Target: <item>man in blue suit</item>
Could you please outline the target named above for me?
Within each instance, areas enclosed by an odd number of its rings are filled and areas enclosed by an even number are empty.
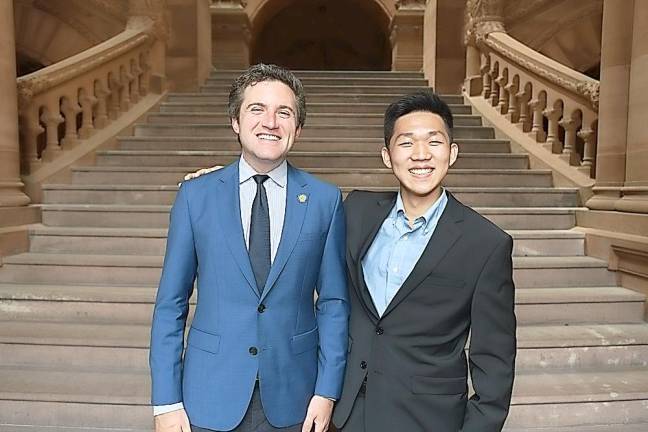
[[[335,399],[340,398],[347,354],[349,309],[345,272],[345,225],[340,190],[286,163],[286,156],[301,131],[306,113],[302,83],[289,71],[272,65],[255,65],[235,80],[229,98],[230,121],[242,147],[242,157],[231,165],[182,184],[172,208],[166,254],[153,317],[150,360],[156,432],[223,431],[326,431]],[[197,279],[197,303],[184,350],[184,334],[194,283]]]

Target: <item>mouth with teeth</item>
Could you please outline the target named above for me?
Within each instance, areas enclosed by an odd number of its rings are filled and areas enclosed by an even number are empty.
[[[416,176],[426,176],[431,174],[434,170],[434,169],[430,167],[425,167],[427,168],[412,168],[408,170],[410,173]]]
[[[257,137],[262,140],[273,141],[278,141],[282,138],[281,137],[273,134],[260,133],[262,134],[257,134]]]

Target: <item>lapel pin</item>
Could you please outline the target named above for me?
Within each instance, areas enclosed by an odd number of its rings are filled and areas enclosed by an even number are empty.
[[[297,196],[299,203],[304,203],[306,202],[308,198],[306,194],[301,194]]]

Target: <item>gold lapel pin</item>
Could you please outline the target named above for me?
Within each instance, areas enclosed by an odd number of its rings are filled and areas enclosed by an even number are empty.
[[[299,203],[304,203],[306,202],[308,198],[306,194],[301,194],[297,196]]]

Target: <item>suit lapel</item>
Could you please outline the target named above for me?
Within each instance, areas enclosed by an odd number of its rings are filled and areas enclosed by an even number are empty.
[[[239,176],[238,161],[224,169],[231,171],[220,178],[220,191],[217,195],[220,199],[215,201],[215,214],[221,215],[218,219],[220,223],[220,229],[235,260],[248,283],[249,287],[256,296],[259,296],[254,275],[249,258],[242,227],[240,208],[239,183]]]
[[[436,227],[434,232],[422,254],[412,271],[390,303],[384,313],[383,317],[390,313],[401,302],[430,274],[462,235],[462,231],[458,225],[463,219],[463,209],[457,201],[448,192],[448,200],[447,205]]]
[[[364,215],[370,219],[368,225],[369,229],[366,236],[362,239],[358,253],[355,257],[356,265],[355,273],[356,283],[354,285],[358,295],[366,307],[367,311],[373,316],[374,320],[379,320],[379,315],[376,309],[372,298],[366,285],[362,265],[362,260],[373,242],[381,227],[384,221],[395,204],[396,200],[396,194],[391,198],[383,199],[376,202],[374,207]]]
[[[262,302],[274,285],[277,279],[287,262],[294,249],[300,234],[310,199],[308,192],[308,184],[306,180],[300,173],[288,163],[288,177],[287,182],[285,214],[281,238],[274,261],[273,261],[261,298]],[[307,198],[302,202],[297,198],[303,194]]]

